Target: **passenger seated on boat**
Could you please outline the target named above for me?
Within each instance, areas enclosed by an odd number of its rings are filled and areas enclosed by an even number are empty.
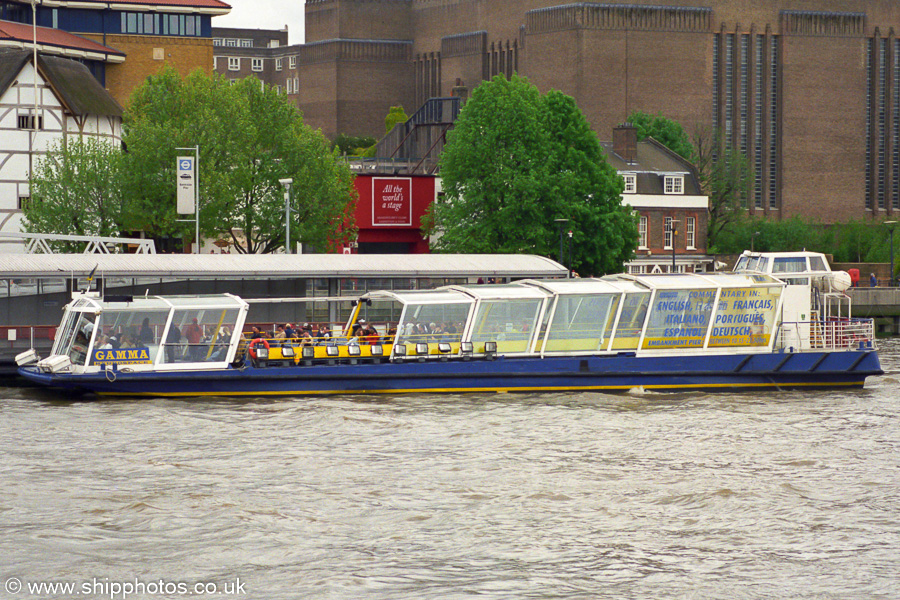
[[[389,327],[387,334],[383,339],[383,343],[388,345],[393,344],[395,338],[397,334],[397,327]]]
[[[210,356],[210,360],[215,361],[225,360],[232,335],[230,330],[225,326],[220,328],[219,333],[216,339],[216,344]]]
[[[377,344],[379,339],[379,335],[377,331],[373,325],[367,322],[362,329],[361,333],[360,338],[361,343],[371,345]]]
[[[284,327],[285,333],[285,338],[290,340],[296,337],[296,333],[293,328],[291,323],[286,323]]]
[[[310,346],[314,345],[314,341],[310,332],[306,330],[302,330],[299,340],[300,340],[300,346]]]
[[[319,328],[317,332],[316,341],[316,345],[322,345],[327,344],[332,342],[332,333],[327,324],[322,324]]]
[[[278,340],[282,340],[286,339],[286,337],[284,325],[278,325],[274,334],[273,339]]]

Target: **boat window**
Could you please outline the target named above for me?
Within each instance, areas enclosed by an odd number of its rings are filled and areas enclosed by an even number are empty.
[[[763,287],[759,288],[741,288],[723,289],[719,299],[708,347],[755,346],[767,346],[771,337],[775,321],[776,311],[782,288],[778,287]]]
[[[166,349],[160,361],[167,363],[221,361],[226,360],[239,314],[239,309],[214,308],[175,309],[170,328],[160,344]]]
[[[559,297],[544,348],[545,352],[566,352],[604,350],[607,348],[621,294],[591,294],[589,295],[563,295]]]
[[[620,317],[618,323],[613,344],[613,350],[637,349],[641,332],[642,332],[648,311],[650,296],[649,291],[639,293],[630,293],[626,294]]]
[[[757,270],[761,272],[767,272],[769,259],[768,257],[760,257],[757,264]]]
[[[408,304],[398,328],[398,336],[397,343],[428,343],[447,342],[452,343],[460,341],[461,336],[467,320],[470,303],[442,303],[440,304]]]
[[[823,257],[817,255],[809,256],[810,270],[815,271],[826,271],[828,270],[825,264]]]
[[[649,349],[682,348],[687,347],[702,347],[708,330],[716,291],[715,289],[695,289],[693,290],[675,290],[659,291],[650,309],[649,321],[642,348]]]
[[[805,272],[807,269],[805,257],[775,257],[773,265],[773,273],[794,273]]]
[[[150,363],[154,362],[159,346],[160,338],[170,311],[164,308],[144,309],[127,307],[122,309],[106,309],[103,314],[100,333],[104,336],[104,344],[94,344],[98,349],[104,345],[108,345],[108,349],[147,349],[146,357],[139,362]]]
[[[62,328],[62,333],[58,336],[52,354],[68,355],[72,365],[85,366],[89,345],[94,330],[96,317],[95,313],[79,312],[70,312]]]
[[[784,277],[783,280],[787,285],[809,285],[810,281],[809,277]]]
[[[735,271],[743,270],[747,269],[747,267],[749,260],[747,256],[741,256],[738,261],[734,268]]]
[[[476,312],[471,340],[475,345],[476,352],[482,350],[484,341],[497,341],[497,352],[506,353],[526,352],[535,327],[543,299],[528,299],[514,300],[505,299],[482,301]]]

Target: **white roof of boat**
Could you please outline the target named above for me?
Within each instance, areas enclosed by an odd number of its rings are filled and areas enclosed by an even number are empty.
[[[547,292],[539,288],[512,283],[514,284],[453,286],[454,289],[465,289],[467,293],[474,297],[481,299],[543,299],[549,295]]]
[[[620,279],[615,276],[601,279],[597,278],[580,278],[564,280],[547,280],[541,281],[527,280],[528,284],[539,286],[553,293],[562,295],[571,294],[588,294],[619,293],[623,291],[650,291],[633,281],[626,279]]]
[[[73,298],[74,306],[90,306],[94,308],[108,310],[143,310],[156,308],[167,310],[173,307],[182,309],[197,308],[213,308],[234,309],[247,306],[246,302],[239,297],[229,294],[214,294],[212,295],[175,296],[110,296],[102,298],[91,295],[81,295]]]
[[[438,304],[461,303],[474,303],[473,298],[461,292],[451,290],[445,287],[433,290],[389,291],[375,291],[365,294],[362,298],[370,298],[376,301],[380,299],[395,300],[410,304],[425,304],[434,303]]]
[[[783,282],[768,275],[760,273],[719,273],[697,274],[684,273],[686,274],[665,274],[635,275],[631,276],[637,281],[651,288],[664,289],[687,289],[727,287],[784,286]]]
[[[391,277],[560,277],[566,275],[566,268],[552,260],[542,256],[519,254],[396,254],[386,255],[364,254],[255,254],[249,255],[233,254],[0,254],[0,278],[45,278],[85,276],[97,267],[96,277],[171,277],[216,278]]]

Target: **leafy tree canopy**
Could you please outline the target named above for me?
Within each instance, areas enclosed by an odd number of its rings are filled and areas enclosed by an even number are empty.
[[[303,124],[301,114],[277,91],[252,77],[233,83],[218,75],[211,76],[197,70],[182,79],[173,69],[165,69],[135,90],[125,117],[125,139],[128,149],[125,161],[124,184],[134,207],[131,226],[160,236],[180,231],[189,236],[191,227],[175,221],[175,166],[176,148],[199,146],[200,229],[207,236],[227,235],[239,253],[271,252],[285,246],[285,203],[280,179],[292,178],[290,241],[305,242],[324,252],[330,241],[340,243],[356,236],[352,217],[356,198],[349,169],[320,133]]]
[[[464,106],[440,158],[444,200],[434,203],[426,220],[426,230],[439,237],[435,247],[440,251],[468,253],[531,253],[557,258],[560,234],[556,219],[568,219],[565,230],[572,230],[570,267],[585,274],[602,274],[621,271],[624,262],[630,259],[637,244],[637,224],[629,208],[621,205],[622,180],[607,162],[598,140],[572,98],[554,90],[543,96],[525,79],[514,75],[510,80],[500,75],[478,87]]]
[[[24,208],[23,228],[26,232],[109,237],[120,236],[126,212],[119,178],[121,155],[118,145],[93,137],[79,138],[75,137],[61,141],[50,148],[45,156],[39,160],[32,174],[30,185],[31,195],[29,202]],[[69,244],[58,244],[59,250],[80,251],[80,246]]]
[[[682,126],[676,121],[666,118],[660,113],[653,115],[640,111],[633,111],[628,118],[628,122],[636,127],[638,142],[650,136],[677,154],[690,161],[694,161],[695,153],[690,138]]]

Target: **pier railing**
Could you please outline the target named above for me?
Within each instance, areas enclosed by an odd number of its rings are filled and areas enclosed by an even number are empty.
[[[875,324],[873,319],[832,319],[821,321],[791,322],[783,322],[778,331],[775,349],[787,349],[792,348],[796,350],[821,349],[876,349],[875,332]]]

